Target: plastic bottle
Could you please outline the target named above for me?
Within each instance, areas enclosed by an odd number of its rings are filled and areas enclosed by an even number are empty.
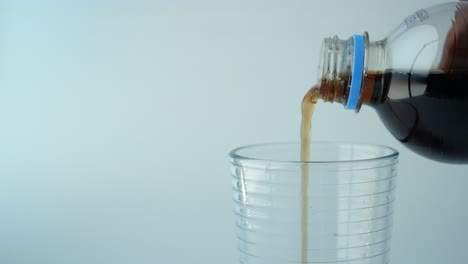
[[[450,163],[468,163],[468,2],[455,2],[443,4],[420,10],[411,15],[386,38],[379,41],[370,41],[367,33],[353,36],[347,40],[341,40],[336,37],[324,39],[319,66],[319,98],[328,102],[340,102],[348,109],[358,111],[363,104],[374,108],[389,131],[407,147],[421,155],[434,160]]]

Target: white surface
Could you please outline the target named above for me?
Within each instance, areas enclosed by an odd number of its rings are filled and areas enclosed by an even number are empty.
[[[245,144],[299,139],[300,100],[308,88],[315,83],[318,55],[322,39],[336,34],[342,38],[368,30],[373,41],[382,38],[413,11],[442,1],[415,0],[373,1],[204,1],[39,1],[3,1],[0,5],[0,213],[0,263],[10,264],[179,263],[236,263],[236,250],[227,154],[230,149]],[[468,257],[466,247],[468,206],[465,188],[468,184],[468,167],[446,165],[425,160],[408,151],[387,132],[372,109],[365,108],[358,114],[344,110],[341,105],[319,104],[314,122],[314,139],[387,144],[401,151],[400,174],[398,185],[392,263],[463,264]]]

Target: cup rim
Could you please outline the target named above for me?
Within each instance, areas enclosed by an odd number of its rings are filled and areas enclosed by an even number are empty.
[[[282,164],[318,164],[322,165],[331,164],[361,163],[386,160],[393,158],[398,158],[399,152],[393,148],[385,145],[368,143],[351,142],[341,141],[311,141],[311,146],[316,145],[343,146],[347,145],[350,146],[365,147],[369,147],[381,149],[386,149],[390,153],[385,155],[377,155],[376,157],[368,158],[345,159],[341,160],[308,160],[310,161],[292,160],[270,159],[256,157],[247,155],[240,155],[239,152],[243,150],[262,147],[269,146],[278,145],[300,145],[300,142],[272,142],[252,144],[246,145],[236,148],[229,152],[230,158],[234,160],[245,161],[253,161],[269,163]]]

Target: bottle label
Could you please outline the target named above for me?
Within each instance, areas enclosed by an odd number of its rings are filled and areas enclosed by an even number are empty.
[[[412,14],[414,15],[409,16],[404,22],[406,24],[407,30],[416,24],[424,21],[430,17],[429,13],[424,9],[422,9]]]

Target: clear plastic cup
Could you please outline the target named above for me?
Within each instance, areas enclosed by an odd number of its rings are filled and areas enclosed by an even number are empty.
[[[395,197],[395,181],[397,174],[398,152],[388,147],[376,145],[337,143],[311,143],[311,159],[307,162],[300,162],[300,145],[292,143],[277,143],[247,146],[236,149],[230,153],[232,181],[234,194],[239,256],[239,262],[247,264],[303,263],[305,254],[308,263],[375,264],[389,263],[393,208]],[[301,190],[302,180],[301,171],[304,166],[308,166],[309,178],[305,199]],[[307,202],[307,220],[303,221],[303,202]],[[307,247],[303,250],[303,238],[307,238]],[[306,223],[306,233],[304,227],[302,223]]]

